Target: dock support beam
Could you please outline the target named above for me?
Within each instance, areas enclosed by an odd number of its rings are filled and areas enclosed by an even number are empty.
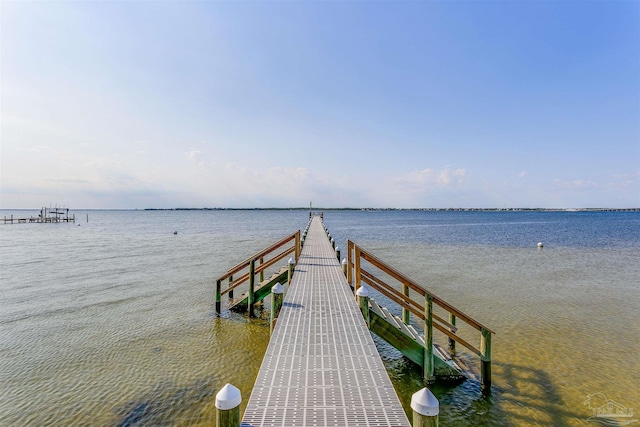
[[[439,401],[428,388],[425,387],[412,395],[411,403],[411,407],[413,411],[413,420],[412,427],[438,427],[439,419]]]
[[[425,343],[424,354],[424,362],[423,366],[424,374],[424,378],[429,384],[435,380],[434,371],[433,335],[433,298],[430,294],[426,294],[425,297],[424,317],[425,315],[424,339]]]
[[[240,390],[232,385],[227,383],[216,395],[215,407],[217,408],[216,413],[216,427],[240,427],[240,404],[242,400]]]
[[[491,390],[491,333],[482,327],[481,332],[481,341],[480,345],[481,355],[481,387],[482,393],[486,395],[490,394]]]

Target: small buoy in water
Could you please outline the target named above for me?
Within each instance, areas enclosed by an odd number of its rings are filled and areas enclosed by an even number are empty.
[[[537,247],[539,248],[543,248],[543,244],[542,242],[538,242]]]
[[[176,231],[175,230],[173,234],[176,235],[179,233]]]

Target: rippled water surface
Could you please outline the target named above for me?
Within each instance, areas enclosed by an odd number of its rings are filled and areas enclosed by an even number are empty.
[[[79,211],[77,224],[0,224],[0,425],[93,425],[97,426],[212,425],[215,416],[214,395],[228,381],[240,388],[246,405],[269,338],[268,322],[228,313],[219,318],[214,315],[214,279],[228,268],[280,238],[306,226],[309,214],[301,211]],[[341,247],[348,237],[440,296],[496,331],[492,347],[494,388],[490,398],[481,397],[478,384],[471,380],[457,386],[435,386],[433,390],[441,402],[441,426],[587,425],[592,410],[584,403],[590,393],[600,393],[628,408],[640,408],[640,217],[639,213],[449,212],[387,212],[327,211],[324,221]],[[423,387],[420,372],[391,347],[378,340],[379,349],[406,409],[412,393]],[[535,248],[538,241],[546,243],[543,250]],[[12,212],[26,217],[36,212]]]

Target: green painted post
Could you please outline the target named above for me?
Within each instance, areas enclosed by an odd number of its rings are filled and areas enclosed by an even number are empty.
[[[215,308],[216,314],[220,315],[221,313],[221,281],[217,279],[216,284],[216,297]]]
[[[402,310],[402,319],[404,324],[409,325],[410,323],[410,312],[407,307],[403,307]],[[402,283],[402,291],[407,300],[409,299],[409,287],[406,283]]]
[[[356,295],[359,305],[360,309],[363,315],[365,321],[368,327],[370,327],[370,317],[369,300],[368,291],[366,287],[362,286],[356,291]]]
[[[255,306],[254,308],[255,300],[255,260],[250,261],[249,281],[248,304],[249,316],[254,318]]]
[[[451,355],[455,354],[456,350],[456,342],[453,338],[448,338],[448,343]],[[449,313],[449,323],[454,326],[456,326],[456,317],[453,313]],[[456,333],[452,330],[451,331],[452,333]]]
[[[439,421],[439,401],[428,388],[425,387],[412,395],[411,402],[411,407],[413,410],[413,420],[412,427],[438,427]]]
[[[480,345],[481,353],[481,389],[484,394],[490,394],[491,390],[491,333],[482,327],[481,332],[481,341]]]
[[[261,270],[259,274],[260,278],[259,281],[261,284],[264,280],[264,270]],[[264,262],[264,258],[260,258],[260,265],[261,267]]]
[[[425,318],[424,339],[425,343],[424,356],[424,378],[429,383],[434,381],[434,365],[433,342],[433,297],[429,294],[425,294],[425,310],[424,314]]]
[[[283,298],[284,288],[281,283],[276,283],[271,290],[271,299],[270,322],[270,334],[272,335],[279,312],[282,305]]]
[[[240,405],[242,401],[240,390],[232,385],[228,383],[216,394],[215,406],[217,407],[216,414],[216,427],[240,427]]]

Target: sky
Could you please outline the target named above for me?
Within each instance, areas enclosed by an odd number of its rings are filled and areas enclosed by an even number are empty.
[[[31,208],[56,205],[79,209],[122,209],[204,207],[316,207],[443,208],[535,208],[640,207],[640,0],[459,1],[16,1],[0,1],[0,209]]]

